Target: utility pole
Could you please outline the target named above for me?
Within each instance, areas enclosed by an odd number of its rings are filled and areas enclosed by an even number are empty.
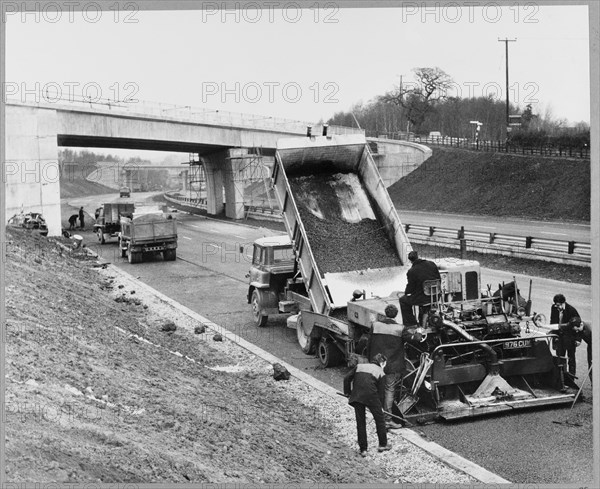
[[[498,41],[505,43],[506,70],[506,138],[508,141],[508,137],[511,130],[510,126],[509,107],[509,72],[508,65],[509,67],[508,60],[508,42],[515,42],[517,38],[511,39],[506,38],[501,40],[499,37]]]
[[[403,83],[403,76],[401,73],[399,76],[400,83],[399,86],[399,107],[401,108],[400,121],[399,125],[400,127],[400,136],[401,138],[402,120],[402,115],[404,115],[405,109],[402,104],[401,102],[403,97],[402,91]],[[409,140],[408,133],[408,128],[407,126],[407,131],[406,138],[407,142]]]

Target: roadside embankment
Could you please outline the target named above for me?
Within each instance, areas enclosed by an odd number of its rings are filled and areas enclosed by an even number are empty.
[[[21,229],[7,229],[6,296],[6,479],[10,482],[91,482],[348,483],[415,482],[473,484],[475,479],[445,464],[399,436],[392,436],[394,450],[378,455],[373,427],[369,427],[370,456],[363,460],[356,451],[354,413],[346,404],[319,393],[297,378],[279,382],[273,379],[273,365],[240,347],[225,334],[218,340],[213,324],[204,324],[148,293],[133,277],[126,277],[107,266],[98,273],[98,264],[81,249],[72,251],[65,247],[69,240],[37,237]]]
[[[432,156],[416,169],[391,186],[388,191],[396,207],[401,209],[464,214],[517,217],[535,220],[590,221],[590,160],[556,158],[475,151],[454,148],[434,147]]]

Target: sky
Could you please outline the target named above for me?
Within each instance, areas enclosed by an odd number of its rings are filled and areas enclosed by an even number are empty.
[[[414,67],[440,67],[456,81],[454,93],[463,97],[489,95],[505,100],[505,44],[498,39],[517,39],[509,44],[509,97],[522,108],[530,102],[535,113],[574,122],[590,121],[590,71],[588,11],[585,5],[544,6],[529,2],[510,2],[500,8],[496,2],[439,3],[405,2],[406,8],[338,8],[334,2],[309,2],[314,8],[298,10],[296,2],[271,2],[286,7],[254,9],[258,2],[239,2],[229,10],[220,8],[222,2],[197,2],[204,10],[136,10],[144,2],[104,2],[105,10],[96,9],[101,2],[77,2],[86,10],[70,11],[69,2],[55,1],[31,13],[18,12],[18,1],[3,7],[6,20],[6,93],[15,98],[55,100],[57,93],[64,98],[84,94],[95,99],[118,99],[134,105],[145,101],[314,122],[325,120],[340,111],[349,111],[354,104],[365,103],[383,93],[414,81]]]

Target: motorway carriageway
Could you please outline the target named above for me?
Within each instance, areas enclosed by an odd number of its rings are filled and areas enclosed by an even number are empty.
[[[286,315],[272,317],[266,328],[258,328],[253,324],[246,298],[248,284],[245,276],[250,266],[251,243],[259,237],[281,234],[270,230],[179,213],[178,218],[179,247],[177,262],[163,262],[161,257],[147,259],[141,264],[131,265],[124,259],[111,260],[119,267],[183,305],[337,389],[341,389],[346,367],[323,369],[316,358],[304,355],[297,345],[295,331],[286,327]],[[552,422],[563,421],[569,413],[569,408],[528,411],[461,422],[432,424],[415,429],[429,439],[514,483],[590,484],[593,479],[592,466],[593,452],[591,422],[577,428]],[[532,295],[533,309],[549,316],[552,295],[561,291],[587,321],[591,315],[591,287],[534,277]],[[482,284],[502,282],[513,276],[504,272],[483,269]],[[585,345],[577,350],[578,372],[582,375],[586,366]],[[572,414],[577,415],[591,410],[591,404],[585,402],[576,404]],[[589,381],[582,393],[591,400]],[[529,277],[517,276],[517,280],[525,284]],[[241,244],[244,252],[238,252]]]

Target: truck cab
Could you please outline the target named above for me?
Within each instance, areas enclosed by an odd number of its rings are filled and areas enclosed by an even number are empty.
[[[249,285],[247,297],[248,303],[252,305],[252,312],[256,324],[261,327],[266,326],[269,315],[285,312],[294,312],[295,306],[291,301],[287,301],[288,295],[295,290],[301,292],[304,288],[302,281],[298,274],[291,240],[287,235],[259,238],[253,244],[251,268],[247,276],[249,280]]]
[[[120,221],[121,217],[131,217],[135,209],[135,205],[132,203],[104,203],[97,210],[97,215],[96,220],[93,226],[93,230],[97,234],[100,244],[105,244],[108,239],[118,237],[121,228]]]

